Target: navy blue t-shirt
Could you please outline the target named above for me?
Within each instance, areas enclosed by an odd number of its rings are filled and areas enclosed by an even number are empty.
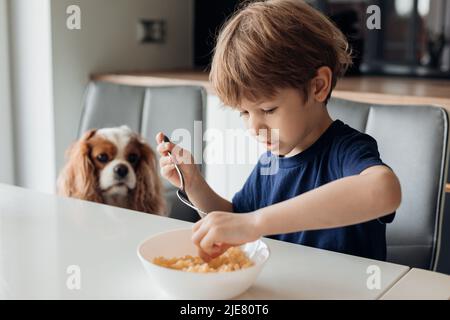
[[[241,213],[250,212],[291,198],[335,180],[345,177],[360,174],[363,170],[376,165],[385,165],[380,158],[376,141],[370,136],[354,129],[339,120],[335,120],[319,138],[307,149],[292,157],[280,157],[269,152],[263,154],[241,190],[235,194],[232,200],[234,212]],[[395,212],[385,217],[358,224],[342,227],[318,230],[314,230],[269,236],[271,238],[333,251],[380,260],[386,260],[386,246],[385,223],[392,222]],[[329,201],[339,201],[339,199],[329,199]]]

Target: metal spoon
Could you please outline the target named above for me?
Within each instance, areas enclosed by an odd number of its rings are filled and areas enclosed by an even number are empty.
[[[179,176],[180,182],[180,186],[178,190],[177,191],[177,195],[180,201],[184,203],[186,205],[197,211],[197,212],[202,219],[204,217],[208,214],[201,210],[196,207],[189,199],[186,192],[185,191],[185,187],[184,178],[181,170],[176,163],[170,151],[168,154],[174,164],[176,170]],[[170,141],[168,137],[164,135],[164,139],[163,137],[164,142],[169,142],[170,144]]]

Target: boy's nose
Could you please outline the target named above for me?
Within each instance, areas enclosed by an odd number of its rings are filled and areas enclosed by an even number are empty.
[[[270,130],[267,126],[261,125],[259,126],[257,126],[250,128],[250,134],[254,136],[255,137],[266,137],[270,134]]]
[[[268,129],[266,125],[265,125],[260,121],[259,121],[256,119],[249,119],[248,126],[249,131],[250,129],[250,134],[254,136],[257,136],[261,134],[262,130],[266,130]]]

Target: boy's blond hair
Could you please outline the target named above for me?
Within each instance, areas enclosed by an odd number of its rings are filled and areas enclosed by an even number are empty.
[[[299,88],[305,100],[308,96],[308,85],[319,67],[328,66],[332,72],[332,86],[330,92],[335,87],[338,77],[343,75],[351,62],[351,56],[346,38],[334,24],[324,15],[301,0],[270,0],[257,2],[248,2],[225,23],[220,32],[217,41],[211,67],[210,80],[217,94],[224,104],[233,107],[239,107],[243,98],[256,102],[262,99],[274,97],[277,89],[286,88]]]

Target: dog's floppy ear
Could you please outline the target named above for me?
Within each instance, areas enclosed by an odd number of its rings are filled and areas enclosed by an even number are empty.
[[[102,202],[101,196],[97,190],[97,180],[95,177],[95,168],[90,158],[90,148],[88,140],[94,136],[96,132],[96,129],[92,129],[84,133],[82,137],[69,148],[66,153],[67,161],[58,178],[57,185],[57,191],[59,195],[97,202]]]
[[[134,189],[131,207],[135,210],[161,215],[165,215],[166,206],[163,194],[163,187],[157,171],[157,167],[155,154],[148,144],[142,141],[138,140],[139,146],[141,153],[141,158],[136,171],[136,177],[137,181],[135,191]]]

